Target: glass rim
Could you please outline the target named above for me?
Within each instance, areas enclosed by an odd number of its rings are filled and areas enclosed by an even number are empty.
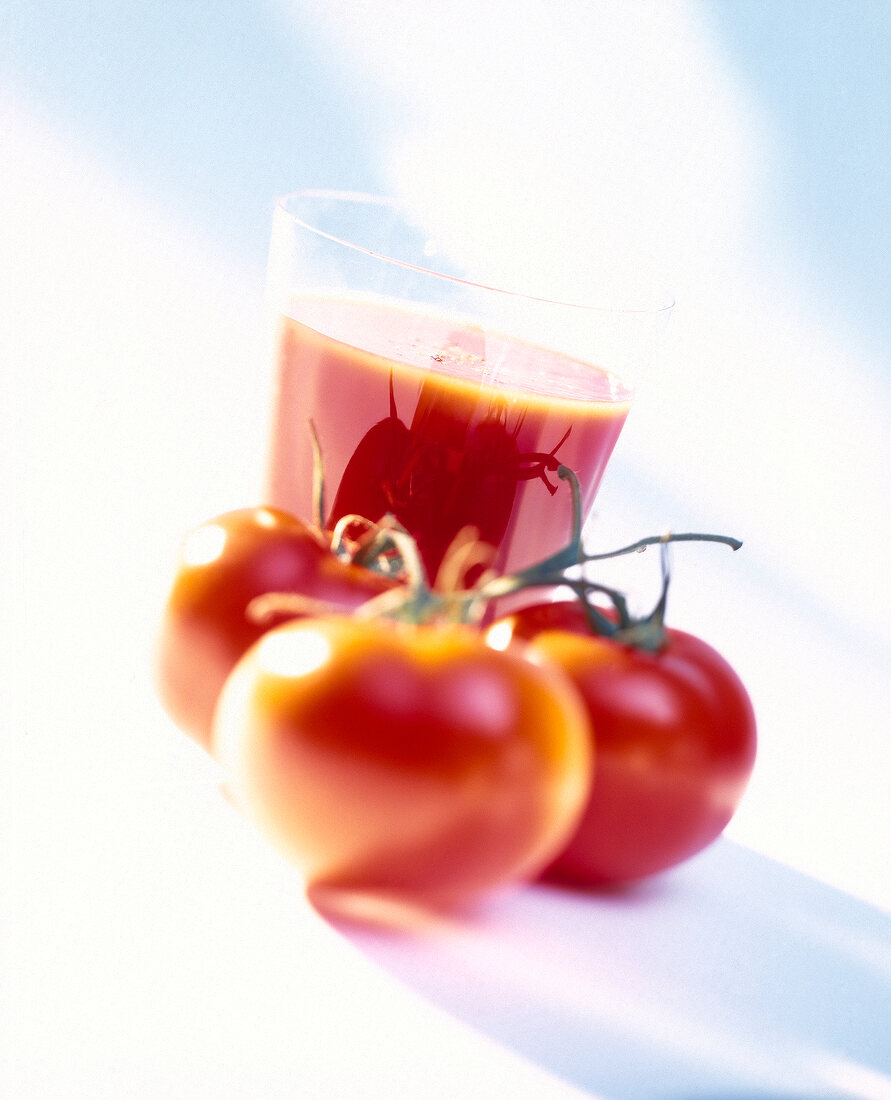
[[[281,212],[295,224],[317,236],[354,251],[415,272],[422,275],[494,294],[544,305],[591,312],[647,316],[656,316],[670,312],[676,303],[674,297],[668,293],[664,302],[649,306],[615,306],[564,300],[531,294],[520,290],[498,287],[452,275],[360,245],[322,229],[288,208],[288,204],[299,199],[315,199],[333,202],[363,204],[369,206],[387,207],[396,212],[405,212],[405,205],[397,199],[368,192],[309,188],[294,191],[278,196],[274,209]]]

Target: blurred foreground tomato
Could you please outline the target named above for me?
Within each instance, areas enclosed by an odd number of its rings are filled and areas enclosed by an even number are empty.
[[[597,748],[597,766],[587,808],[572,838],[546,871],[548,877],[580,885],[606,884],[638,879],[669,868],[702,850],[724,830],[741,799],[755,761],[756,729],[752,705],[740,679],[722,656],[700,639],[678,630],[665,629],[662,647],[653,652],[592,634],[582,604],[575,600],[528,606],[494,624],[489,631],[490,642],[504,647],[519,639],[563,669],[575,685],[587,708]]]
[[[265,506],[238,510],[216,517],[194,530],[185,542],[178,571],[165,607],[158,647],[157,676],[160,700],[173,720],[207,749],[209,745],[213,711],[225,678],[245,651],[277,621],[259,622],[246,613],[253,598],[272,592],[294,593],[350,610],[392,586],[394,582],[359,566],[342,561],[333,554],[318,529],[285,512]],[[295,615],[278,616],[278,623]]]
[[[333,616],[287,623],[266,634],[236,666],[222,693],[214,724],[214,749],[235,802],[299,865],[315,899],[352,894],[438,906],[455,904],[484,889],[538,874],[564,844],[577,822],[590,785],[591,751],[587,719],[579,698],[560,670],[516,652],[504,653],[486,647],[477,630],[460,626],[420,626]]]

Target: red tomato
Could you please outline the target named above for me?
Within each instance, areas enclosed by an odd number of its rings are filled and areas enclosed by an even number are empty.
[[[591,751],[586,715],[578,697],[559,669],[486,647],[477,631],[463,626],[417,626],[334,616],[288,623],[268,633],[238,664],[223,689],[214,724],[214,753],[221,762],[233,800],[298,864],[317,903],[355,895],[436,906],[455,904],[483,889],[537,874],[565,842],[580,813],[590,783]]]
[[[597,749],[597,768],[584,816],[569,843],[548,869],[548,877],[578,884],[604,884],[637,879],[669,868],[702,850],[723,831],[736,809],[755,762],[756,730],[753,709],[742,683],[727,662],[705,642],[680,630],[667,629],[665,647],[653,653],[590,634],[583,607],[575,600],[527,607],[493,625],[488,634],[493,644],[507,644],[510,639],[526,639],[533,650],[559,665],[569,676],[586,704]]]
[[[351,609],[392,586],[393,582],[363,568],[336,559],[317,529],[282,511],[264,506],[234,511],[211,520],[194,530],[184,543],[180,566],[166,605],[158,648],[158,686],[162,703],[175,722],[204,746],[209,747],[212,714],[222,685],[238,658],[275,623],[259,622],[247,616],[247,607],[254,598],[269,592],[290,592]]]

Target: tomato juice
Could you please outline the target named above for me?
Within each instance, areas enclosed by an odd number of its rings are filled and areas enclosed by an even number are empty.
[[[521,568],[559,549],[571,532],[571,492],[556,474],[564,463],[579,477],[586,515],[629,410],[631,394],[614,375],[598,367],[442,316],[417,314],[411,308],[363,300],[297,297],[279,320],[276,383],[267,488],[268,503],[313,519],[313,459],[310,420],[320,443],[325,483],[326,527],[352,512],[374,521],[391,512],[414,536],[432,581],[455,535],[466,526],[476,527],[480,539],[498,549],[494,565],[501,571]]]

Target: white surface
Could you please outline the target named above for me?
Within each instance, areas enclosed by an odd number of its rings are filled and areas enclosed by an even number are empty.
[[[740,670],[758,709],[761,747],[753,785],[725,841],[674,874],[631,894],[590,899],[535,888],[496,899],[474,921],[405,939],[349,931],[346,940],[305,908],[296,878],[218,795],[213,769],[159,712],[148,679],[150,641],[178,540],[192,523],[253,498],[259,477],[268,377],[262,348],[261,273],[240,261],[10,96],[0,94],[0,365],[0,453],[7,524],[1,548],[3,693],[0,702],[0,886],[0,1093],[28,1100],[183,1097],[554,1097],[580,1094],[608,1098],[891,1096],[889,870],[886,578],[881,487],[889,466],[874,449],[887,437],[887,388],[865,401],[850,448],[820,450],[839,406],[815,400],[802,424],[796,389],[771,391],[776,411],[765,425],[753,414],[756,379],[725,425],[737,448],[773,447],[748,484],[724,460],[724,437],[687,420],[686,364],[707,367],[737,332],[754,348],[762,326],[722,320],[717,296],[691,286],[666,350],[661,412],[639,405],[604,488],[592,539],[605,546],[666,526],[720,528],[747,539],[738,556],[715,547],[676,554],[671,618],[711,640]],[[824,370],[832,343],[797,344],[815,316],[783,313],[774,301],[767,314],[797,372],[818,352]],[[808,482],[808,508],[795,512],[802,454],[834,485],[827,498],[863,543],[849,566],[847,538]],[[670,454],[653,434],[660,417],[684,428],[685,447]],[[813,519],[820,537],[804,550],[790,536]],[[846,366],[867,385],[869,356],[857,351]],[[626,563],[636,578],[656,572],[655,556]],[[796,423],[796,447],[786,453],[782,433]],[[749,311],[774,283],[743,298]]]

